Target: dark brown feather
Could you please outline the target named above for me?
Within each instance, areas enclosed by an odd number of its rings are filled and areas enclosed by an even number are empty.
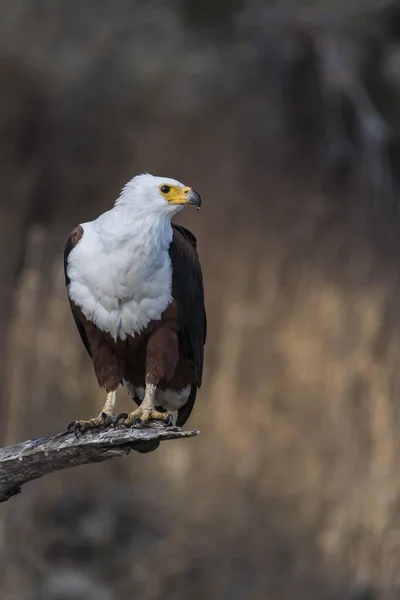
[[[201,267],[197,252],[197,241],[194,235],[186,228],[173,224],[173,240],[169,249],[172,265],[172,294],[179,307],[179,330],[178,335],[180,356],[193,362],[195,379],[191,383],[191,391],[188,401],[178,412],[177,425],[183,426],[191,414],[195,402],[197,390],[201,385],[202,381],[204,354],[204,347],[206,340],[207,321],[204,300],[204,292]]]
[[[201,267],[196,249],[197,245],[196,238],[187,228],[173,224],[173,240],[169,249],[172,265],[172,295],[179,307],[179,319],[180,329],[178,335],[180,343],[180,350],[184,357],[193,359],[198,387],[201,387],[204,355],[204,347],[206,340],[206,330],[207,326],[202,275]]]

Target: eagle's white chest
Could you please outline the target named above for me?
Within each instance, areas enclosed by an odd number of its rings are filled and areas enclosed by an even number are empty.
[[[81,309],[85,316],[99,328],[111,334],[114,339],[125,339],[127,335],[134,335],[142,331],[151,320],[159,319],[171,300],[172,280],[172,268],[168,248],[173,233],[169,223],[169,230],[156,221],[152,222],[118,224],[118,230],[115,229],[112,215],[108,215],[108,219],[83,224],[84,233],[77,245],[68,256],[69,296]]]

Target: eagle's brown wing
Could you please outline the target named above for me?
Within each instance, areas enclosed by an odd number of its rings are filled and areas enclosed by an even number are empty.
[[[82,237],[84,232],[82,227],[78,226],[72,230],[66,242],[64,249],[64,266],[65,282],[67,289],[70,282],[67,271],[68,261],[68,256],[71,251],[78,243]],[[69,298],[72,313],[79,333],[83,343],[90,357],[91,353],[89,341],[87,335],[83,326],[77,315],[77,309],[75,305],[74,305]]]
[[[195,400],[197,388],[201,386],[203,369],[204,349],[206,338],[206,330],[207,326],[202,275],[201,267],[196,248],[196,238],[187,228],[173,224],[173,239],[169,250],[172,266],[172,295],[178,304],[180,328],[178,335],[180,354],[193,361],[196,382],[193,385],[188,401],[178,412],[177,425],[182,426],[186,422],[192,410]]]

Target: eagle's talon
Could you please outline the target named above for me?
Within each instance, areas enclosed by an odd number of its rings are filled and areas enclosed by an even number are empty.
[[[83,434],[84,432],[84,430],[80,422],[78,421],[76,421],[71,424],[72,426],[72,432],[76,438],[77,439],[79,439],[79,437],[78,433]]]
[[[114,426],[115,420],[115,416],[111,414],[104,412],[102,412],[101,415],[101,419],[103,427],[106,428],[110,426]]]
[[[124,421],[128,418],[128,414],[124,412],[125,413],[120,413],[114,420],[114,429],[116,429],[119,423],[126,424],[122,422]]]
[[[78,421],[73,421],[68,425],[67,430],[68,432],[74,434],[77,439],[79,438],[78,433],[82,433],[82,427],[80,422]]]
[[[82,435],[88,430],[88,429],[87,425],[83,422],[78,422],[76,430],[78,432]],[[78,436],[76,432],[75,434],[78,440]]]
[[[110,421],[109,421],[108,425],[114,429],[115,429],[115,425],[116,417],[114,416],[112,417],[110,417]]]
[[[83,434],[90,429],[97,429],[106,428],[114,424],[115,419],[113,413],[104,410],[96,417],[88,420],[84,420],[74,421],[68,425],[67,432],[73,432],[78,439],[78,433],[82,435]]]
[[[164,422],[166,426],[170,426],[173,421],[173,416],[171,413],[167,414],[166,411],[162,412],[152,409],[142,409],[140,406],[137,410],[128,415],[127,421],[125,422],[125,426],[130,426],[134,428],[139,428],[143,427],[147,425],[152,421],[159,421]]]

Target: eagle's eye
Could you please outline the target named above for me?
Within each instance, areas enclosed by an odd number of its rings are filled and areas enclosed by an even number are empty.
[[[170,187],[167,185],[162,185],[160,188],[161,192],[165,194],[169,193],[170,191]]]

